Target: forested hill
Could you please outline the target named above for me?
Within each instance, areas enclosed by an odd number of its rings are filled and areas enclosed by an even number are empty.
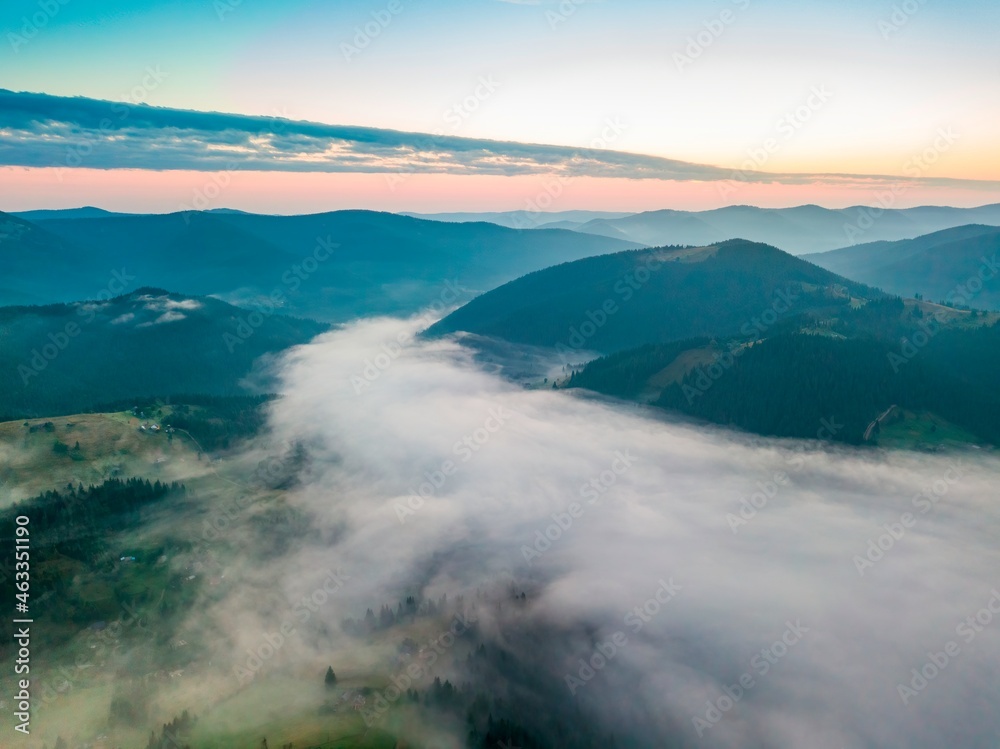
[[[235,395],[247,392],[240,382],[250,372],[257,357],[303,343],[327,329],[325,324],[263,312],[250,312],[208,297],[190,297],[145,287],[130,294],[105,301],[0,309],[0,419],[77,413],[111,401],[189,393],[213,395]]]
[[[700,248],[671,247],[633,251],[579,260],[532,273],[477,298],[430,328],[429,336],[463,331],[519,343],[612,353],[649,343],[661,343],[698,336],[729,336],[765,330],[789,318],[809,312],[834,314],[862,300],[881,298],[881,292],[839,276],[769,246],[741,240]]]
[[[298,216],[272,216],[227,212],[184,211],[165,215],[91,215],[23,220],[0,212],[0,304],[49,303],[91,298],[107,287],[119,294],[141,286],[156,286],[191,295],[214,295],[241,306],[278,292],[286,313],[328,321],[342,321],[373,314],[410,314],[436,302],[451,305],[531,271],[578,258],[640,246],[641,244],[563,230],[521,231],[488,223],[445,223],[380,212],[353,210]],[[113,274],[130,279],[124,289]]]
[[[877,286],[889,292],[907,296],[917,296],[951,305],[991,310],[1000,309],[1000,228],[994,226],[966,225],[906,240],[891,242],[875,242],[808,256],[808,260],[828,269]]]
[[[859,314],[854,322],[852,338],[844,335],[853,325],[838,320],[821,331],[788,330],[760,340],[696,340],[639,348],[594,361],[569,379],[569,387],[581,387],[620,397],[643,400],[711,422],[766,435],[852,442],[879,441],[883,424],[868,428],[883,413],[898,421],[905,414],[927,414],[933,430],[940,421],[961,430],[964,439],[1000,445],[1000,395],[995,387],[996,372],[1000,370],[1000,326],[994,322],[975,328],[986,317],[956,311],[947,324],[938,326],[916,306],[896,300],[880,304],[867,319]]]

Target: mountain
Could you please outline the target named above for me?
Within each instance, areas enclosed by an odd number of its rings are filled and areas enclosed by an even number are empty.
[[[212,395],[236,395],[248,392],[241,384],[259,357],[308,341],[328,328],[322,323],[276,315],[253,315],[216,299],[182,295],[152,288],[142,288],[110,300],[0,308],[0,415],[8,417],[40,416],[80,412],[108,402],[141,397],[193,393]]]
[[[858,443],[889,441],[932,444],[939,440],[982,441],[1000,445],[1000,397],[995,390],[995,373],[1000,364],[1000,314],[961,310],[918,300],[884,297],[835,312],[813,311],[768,330],[727,338],[703,338],[660,344],[649,344],[593,360],[562,383],[564,387],[583,388],[619,398],[640,401],[708,421],[766,435]]]
[[[71,242],[28,221],[12,215],[0,213],[0,304],[24,304],[64,298],[82,288],[99,288],[99,275],[94,273],[85,251]]]
[[[748,348],[725,374],[699,390],[700,373],[689,373],[683,380],[666,387],[656,404],[715,422],[762,434],[811,439],[819,438],[851,443],[878,442],[884,427],[880,417],[908,418],[902,414],[932,414],[940,424],[958,428],[977,440],[1000,445],[1000,398],[995,389],[995,372],[1000,363],[1000,325],[982,329],[943,331],[915,356],[901,364],[901,345],[876,338],[838,338],[797,334],[779,335]],[[990,352],[989,358],[980,357],[983,347]]]
[[[633,214],[626,212],[620,212],[573,210],[551,212],[527,210],[501,212],[468,212],[423,214],[419,213],[402,213],[401,215],[443,222],[487,222],[514,229],[540,228],[575,228],[591,220],[624,218]]]
[[[10,214],[29,221],[40,220],[50,220],[70,218],[103,218],[117,216],[125,216],[134,214],[112,212],[91,206],[72,209],[43,209],[14,212]]]
[[[280,249],[213,216],[197,213],[161,215],[114,215],[97,218],[58,218],[29,222],[8,217],[31,230],[20,233],[0,257],[3,267],[2,277],[11,285],[0,298],[0,304],[63,302],[82,299],[110,298],[143,286],[169,287],[193,295],[209,295],[255,283],[263,277],[278,278],[291,265],[291,258]],[[46,238],[45,262],[28,261],[37,252],[28,244],[38,237]]]
[[[865,299],[876,299],[882,294],[768,246],[740,239],[698,248],[660,248],[631,251],[578,260],[527,275],[479,297],[432,326],[426,333],[438,335],[461,331],[523,344],[609,353],[650,343],[661,343],[699,336],[727,336],[774,327],[805,313],[822,310],[830,314]]]
[[[694,340],[641,347],[593,361],[571,376],[565,385],[644,402],[718,424],[770,436],[829,440],[856,444],[888,440],[934,444],[936,440],[981,441],[1000,446],[1000,396],[995,389],[995,373],[1000,364],[1000,327],[995,316],[969,321],[970,313],[957,311],[953,327],[939,328],[929,341],[915,337],[924,318],[914,303],[895,299],[880,303],[896,309],[904,338],[863,334],[846,336],[841,326],[837,335],[807,334],[800,330],[785,330],[755,342]],[[923,341],[923,348],[911,341]]]
[[[1000,228],[980,225],[968,225],[933,233],[909,240],[869,243],[808,256],[804,258],[831,271],[851,277],[893,293],[909,296],[917,294],[929,299],[945,301],[949,304],[987,309],[1000,309],[1000,266],[997,255],[1000,250]]]
[[[369,314],[412,313],[434,302],[448,306],[527,272],[565,261],[630,247],[633,243],[557,230],[522,232],[486,223],[442,223],[371,211],[347,211],[301,216],[266,216],[226,211],[37,220],[32,225],[63,242],[64,251],[50,250],[47,265],[11,264],[9,258],[29,254],[16,240],[0,257],[0,277],[10,281],[0,296],[0,303],[65,301],[100,296],[113,272],[133,279],[133,287],[112,289],[118,293],[142,285],[162,287],[187,294],[218,296],[234,304],[271,307],[276,304],[286,312],[335,322]],[[53,285],[53,271],[69,267],[77,270]],[[37,295],[47,284],[52,287],[50,296]]]
[[[738,237],[769,244],[793,254],[817,253],[860,242],[893,241],[972,223],[1000,225],[1000,203],[969,209],[931,206],[903,209],[886,209],[858,206],[842,209],[828,209],[813,205],[776,209],[768,209],[749,206],[733,206],[698,212],[659,210],[617,218],[606,217],[594,219],[573,228],[577,231],[624,239],[651,246],[674,244],[704,245]]]

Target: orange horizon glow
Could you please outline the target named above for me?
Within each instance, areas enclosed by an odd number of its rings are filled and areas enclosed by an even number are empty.
[[[968,208],[1000,201],[1000,190],[901,184],[896,196],[889,197],[886,184],[875,182],[813,182],[806,185],[735,183],[726,191],[719,182],[582,177],[562,178],[552,175],[482,175],[285,172],[220,172],[36,168],[6,167],[0,169],[0,210],[11,212],[45,208],[73,208],[92,205],[111,211],[158,213],[219,208],[229,208],[268,214],[301,214],[347,209],[363,209],[396,212],[449,212],[598,210],[632,212],[661,209],[706,210],[731,205],[753,205],[770,208],[815,204],[830,208],[869,205],[902,208],[933,204]]]

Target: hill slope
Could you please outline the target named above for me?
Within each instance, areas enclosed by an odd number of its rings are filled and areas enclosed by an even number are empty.
[[[841,247],[854,242],[870,242],[878,240],[899,240],[971,223],[1000,225],[1000,204],[969,209],[931,206],[906,209],[872,209],[861,206],[834,210],[812,205],[778,209],[767,209],[743,205],[697,212],[669,210],[652,211],[619,218],[600,218],[575,227],[578,231],[629,239],[651,246],[674,244],[704,245],[738,237],[769,244],[793,254],[814,253]]]
[[[937,426],[956,425],[972,439],[1000,445],[1000,398],[994,390],[995,371],[1000,365],[1000,316],[942,308],[922,302],[889,298],[871,302],[831,319],[804,317],[759,339],[693,340],[639,347],[593,361],[571,376],[567,386],[585,388],[614,396],[647,402],[708,421],[768,435],[853,442],[878,441],[884,424],[874,425],[880,414],[898,420],[904,412],[930,414],[934,423],[923,441],[932,443]]]
[[[997,256],[1000,251],[1000,228],[981,225],[968,225],[934,233],[909,240],[870,243],[807,256],[807,260],[837,273],[844,274],[893,293],[910,296],[919,294],[929,299],[984,309],[1000,309],[1000,267]]]
[[[247,312],[215,299],[184,296],[155,289],[139,289],[133,293],[102,302],[83,302],[36,307],[0,307],[0,417],[47,416],[84,411],[101,404],[125,399],[191,393],[234,395],[248,392],[240,384],[259,356],[305,342],[326,329],[322,323],[274,315],[251,318]]]
[[[648,343],[659,343],[699,336],[723,336],[767,328],[808,311],[849,307],[853,298],[877,298],[880,293],[770,247],[739,239],[707,247],[637,250],[581,260],[536,272],[484,294],[431,327],[427,334],[434,335],[463,331],[519,343],[610,353]]]
[[[702,372],[693,372],[664,390],[657,404],[712,421],[770,435],[830,439],[854,443],[877,439],[881,427],[868,428],[878,417],[894,408],[930,412],[988,442],[1000,445],[1000,398],[993,387],[995,367],[1000,366],[1000,329],[996,326],[975,331],[945,331],[917,356],[901,366],[894,356],[902,349],[885,341],[869,338],[843,339],[793,334],[777,336],[748,349],[725,374],[713,381],[703,382]],[[994,352],[987,361],[976,352],[984,347]]]
[[[19,304],[38,303],[62,298],[82,288],[99,289],[103,274],[106,284],[109,269],[95,267],[84,250],[72,242],[23,219],[7,214],[0,213],[0,304]]]
[[[43,219],[32,225],[63,242],[67,250],[51,252],[48,266],[12,265],[6,258],[27,252],[15,245],[0,258],[0,277],[10,279],[6,293],[0,290],[0,304],[93,298],[104,288],[113,270],[135,278],[131,288],[154,286],[194,295],[217,295],[235,304],[255,305],[277,292],[286,312],[333,321],[371,314],[410,313],[438,300],[451,304],[525,273],[557,263],[634,246],[630,243],[563,230],[519,231],[485,223],[442,223],[371,211],[347,211],[301,216],[268,216],[222,211],[166,214]],[[51,295],[37,299],[37,291],[52,283],[53,270],[62,270],[75,260],[83,263],[81,274],[67,276],[66,284],[53,286]]]

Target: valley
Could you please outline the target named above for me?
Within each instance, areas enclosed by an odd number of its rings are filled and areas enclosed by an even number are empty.
[[[1000,747],[1000,174],[996,50],[1000,3],[557,0],[8,1],[0,11],[0,733],[0,749],[990,749]]]

